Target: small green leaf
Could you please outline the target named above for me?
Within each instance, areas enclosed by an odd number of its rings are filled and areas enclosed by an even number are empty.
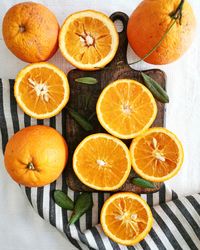
[[[145,188],[156,188],[155,184],[152,182],[145,180],[141,178],[134,178],[131,180],[134,185],[139,186]]]
[[[159,101],[163,103],[167,103],[169,102],[169,98],[165,90],[152,78],[144,73],[141,73],[142,76],[144,81],[145,86],[149,89],[155,98]]]
[[[56,204],[65,209],[69,210],[73,210],[74,206],[74,203],[73,202],[63,191],[59,190],[55,190],[53,193],[53,197]]]
[[[68,224],[73,224],[85,213],[90,209],[92,208],[93,204],[92,193],[83,193],[79,195],[75,203],[74,209]]]
[[[93,129],[93,127],[91,123],[84,117],[81,115],[76,111],[70,108],[68,109],[69,111],[69,113],[72,118],[86,131],[89,131]]]
[[[92,97],[91,93],[87,94],[87,92],[84,96],[84,99],[85,105],[84,109],[87,110],[91,99],[91,95]],[[88,120],[89,120],[89,119],[88,118]]]
[[[98,83],[97,79],[92,77],[83,77],[75,79],[76,82],[85,84],[89,84],[90,85]]]

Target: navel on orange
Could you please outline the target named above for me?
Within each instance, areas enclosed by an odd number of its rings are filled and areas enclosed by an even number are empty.
[[[24,112],[30,116],[37,119],[43,119],[52,117],[59,113],[64,107],[67,103],[69,98],[69,86],[67,78],[64,72],[63,73],[60,69],[53,65],[48,63],[36,63],[28,66],[21,70],[17,76],[15,81],[14,90],[15,97],[17,102]]]
[[[134,245],[144,239],[147,234],[148,234],[152,227],[153,221],[153,217],[150,209],[148,205],[140,196],[130,192],[124,192],[122,193],[118,193],[113,195],[109,198],[105,202],[101,211],[101,217],[100,215],[101,224],[105,234],[109,237],[114,241],[120,244],[125,245]]]
[[[77,176],[81,182],[90,187],[97,190],[115,190],[122,186],[128,177],[131,167],[130,153],[127,147],[123,142],[116,138],[108,134],[98,133],[99,134],[94,134],[87,137],[79,144],[74,153],[73,158],[73,168]]]
[[[98,119],[102,126],[111,134],[119,138],[124,139],[130,139],[135,137],[143,132],[151,126],[156,117],[157,113],[157,106],[154,98],[150,91],[143,85],[136,81],[128,79],[120,79],[108,85],[102,92],[98,100],[96,110]]]
[[[134,169],[136,173],[145,179],[152,181],[158,182],[162,182],[171,178],[179,171],[183,162],[184,156],[182,145],[178,138],[174,134],[168,130],[164,128],[152,128],[140,136],[134,139],[131,145],[130,149],[133,169]]]
[[[109,63],[114,57],[118,47],[119,41],[118,34],[115,27],[114,23],[103,13],[92,10],[86,10],[78,12],[71,15],[67,18],[62,26],[59,36],[59,46],[62,54],[71,64],[80,69],[87,70],[96,70],[103,67]]]

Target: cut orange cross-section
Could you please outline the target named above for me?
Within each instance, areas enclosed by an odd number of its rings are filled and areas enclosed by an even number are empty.
[[[81,182],[90,187],[97,190],[115,190],[122,186],[128,177],[131,167],[130,153],[126,145],[120,140],[108,134],[98,133],[99,134],[94,134],[87,137],[79,144],[74,153],[73,158],[73,168],[77,176],[81,181]]]
[[[150,91],[146,87],[140,83],[136,81],[128,79],[120,79],[108,85],[102,92],[98,100],[96,109],[98,119],[102,126],[106,130],[111,134],[119,138],[124,139],[129,139],[133,138],[137,136],[146,130],[151,126],[155,119],[157,114],[157,106],[154,98]]]
[[[131,145],[130,149],[132,161],[132,165],[136,173],[145,179],[152,181],[158,182],[162,182],[171,178],[178,172],[182,165],[184,157],[184,154],[182,145],[178,138],[173,133],[168,130],[164,128],[152,128],[140,136],[134,139]]]
[[[31,64],[20,71],[17,76],[15,81],[14,90],[15,97],[17,102],[24,112],[28,115],[34,118],[39,119],[43,119],[52,117],[59,113],[64,107],[67,103],[69,98],[69,86],[67,78],[64,72],[63,73],[60,69],[53,65],[48,63],[34,63],[36,64]]]
[[[105,234],[109,237],[114,241],[120,244],[125,245],[134,245],[144,239],[147,234],[148,234],[152,227],[153,221],[153,217],[150,209],[147,203],[139,196],[133,193],[129,192],[125,192],[119,193],[113,195],[109,198],[105,202],[101,211],[101,217],[100,215],[101,224]]]
[[[69,16],[65,21],[61,28],[59,36],[59,46],[62,54],[71,64],[80,69],[87,70],[96,70],[103,67],[109,63],[114,57],[118,47],[119,42],[119,38],[114,23],[103,13],[92,10],[85,10],[83,11],[77,12]]]

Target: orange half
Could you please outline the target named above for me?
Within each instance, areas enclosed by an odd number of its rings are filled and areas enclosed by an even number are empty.
[[[35,63],[29,65],[20,71],[17,76],[15,81],[14,90],[15,97],[18,104],[25,113],[30,116],[37,119],[43,119],[52,117],[59,113],[64,107],[67,103],[69,99],[69,86],[67,78],[64,72],[63,73],[60,69],[53,65],[48,63]]]
[[[102,208],[100,217],[101,223],[104,233],[114,241],[120,244],[125,245],[134,245],[144,239],[147,234],[148,234],[152,227],[153,221],[153,217],[150,209],[148,205],[140,196],[130,192],[125,192],[119,193],[113,195],[107,199]]]
[[[108,191],[117,189],[123,185],[128,177],[131,169],[130,153],[127,147],[123,142],[116,138],[108,134],[98,133],[99,134],[94,134],[87,137],[78,145],[74,153],[73,158],[73,167],[74,171],[81,182],[90,187],[97,190],[104,190]]]
[[[164,128],[152,128],[140,136],[134,139],[131,145],[130,149],[133,169],[134,169],[136,173],[145,179],[156,182],[162,182],[171,178],[178,173],[181,167],[183,162],[184,156],[183,148],[181,143],[175,134]]]
[[[96,70],[103,67],[111,61],[115,55],[118,48],[119,40],[118,34],[114,24],[109,17],[102,13],[92,10],[86,10],[78,12],[71,14],[73,15],[68,16],[61,28],[59,36],[59,46],[62,54],[71,64],[80,69],[87,70]]]
[[[157,106],[154,98],[150,91],[146,87],[140,83],[136,81],[128,79],[121,79],[109,84],[102,92],[99,97],[96,108],[97,114],[98,119],[101,124],[103,128],[111,134],[119,138],[124,139],[129,139],[133,138],[137,136],[146,130],[151,126],[155,119],[157,114]]]

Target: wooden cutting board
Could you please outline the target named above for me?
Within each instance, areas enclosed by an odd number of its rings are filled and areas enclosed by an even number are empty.
[[[119,34],[119,48],[112,62],[107,67],[102,70],[92,71],[84,71],[76,69],[72,70],[68,73],[68,77],[71,91],[69,106],[77,111],[85,117],[89,118],[93,126],[93,130],[88,133],[81,128],[68,114],[66,124],[66,134],[68,139],[69,151],[69,160],[67,166],[67,183],[70,188],[75,191],[94,191],[79,181],[74,172],[72,166],[72,159],[73,153],[76,147],[87,135],[100,132],[106,132],[101,126],[98,121],[95,113],[97,100],[103,88],[110,83],[118,79],[127,78],[136,80],[142,83],[141,71],[137,71],[133,69],[128,65],[126,56],[128,43],[126,32],[128,17],[125,13],[119,12],[115,12],[110,17],[113,21],[120,20],[123,24],[123,29]],[[137,193],[145,193],[158,191],[162,184],[156,184],[156,188],[153,189],[141,188],[134,185],[130,182],[131,178],[136,174],[132,171],[127,181],[118,191],[131,191]],[[161,86],[165,88],[166,81],[166,77],[164,72],[158,69],[149,70],[143,71],[157,81]],[[164,126],[165,109],[164,104],[157,102],[158,108],[158,114],[153,126]],[[86,76],[95,77],[98,81],[98,83],[93,85],[88,85],[75,82],[75,78],[86,77]],[[129,146],[130,144],[130,140],[124,142]],[[119,68],[119,62],[121,63]]]

